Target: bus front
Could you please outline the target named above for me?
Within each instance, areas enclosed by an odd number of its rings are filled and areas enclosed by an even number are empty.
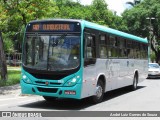
[[[22,71],[21,86],[22,94],[29,94],[42,95],[45,99],[54,98],[70,98],[81,99],[81,90],[82,84],[81,86],[82,77],[81,79],[82,74],[81,69],[81,56],[82,58],[81,51],[81,26],[80,22],[76,21],[52,20],[44,20],[40,21],[33,21],[28,24],[26,28],[23,45],[23,52]]]

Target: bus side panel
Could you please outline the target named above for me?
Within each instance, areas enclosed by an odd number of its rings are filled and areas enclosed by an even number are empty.
[[[97,79],[98,81],[98,77],[101,75],[105,75],[105,84],[106,82],[105,87],[105,92],[108,91],[112,90],[113,87],[114,89],[117,85],[116,79],[112,79],[111,76],[115,73],[111,72],[112,67],[110,65],[110,60],[108,59],[97,59],[97,65],[96,63],[97,73]]]
[[[83,68],[83,76],[82,87],[81,98],[83,98],[91,96],[95,94],[96,84],[96,66],[94,65],[89,65]]]
[[[117,59],[117,63],[119,63],[119,68],[118,72],[119,70],[119,75],[117,75],[115,79],[117,79],[117,88],[120,88],[126,86],[131,85],[131,84],[133,80],[133,76],[132,78],[134,70],[130,68],[131,61],[130,61],[127,59]],[[115,70],[114,72],[116,72]]]
[[[133,84],[134,76],[136,71],[138,72],[138,76],[139,78],[138,82],[141,82],[146,79],[147,75],[148,67],[147,60],[133,59],[120,59],[118,60],[120,64],[119,75],[116,79],[117,79],[117,88],[119,88],[131,85]]]
[[[97,82],[100,75],[102,75],[105,77],[106,83],[105,81],[106,85],[105,90],[106,91],[112,90],[111,89],[116,87],[116,79],[110,79],[109,76],[111,73],[108,71],[111,71],[107,68],[106,63],[107,59],[97,59],[95,64],[93,65],[91,65],[84,67],[83,76],[82,92],[81,96],[82,98],[91,96],[95,95],[96,87]]]
[[[136,71],[137,68],[138,72],[139,78],[138,82],[142,82],[143,81],[147,78],[148,72],[148,60],[135,60],[135,62],[134,67]]]
[[[136,70],[138,71],[139,77],[139,81],[137,82],[140,82],[146,79],[147,75],[148,64],[146,63],[149,61],[145,60],[126,59],[97,59],[96,64],[85,67],[84,66],[83,77],[82,92],[81,96],[82,98],[94,95],[95,94],[96,86],[98,79],[98,78],[100,75],[104,75],[105,77],[106,83],[105,88],[105,92],[116,89],[131,85],[133,84],[134,75]]]

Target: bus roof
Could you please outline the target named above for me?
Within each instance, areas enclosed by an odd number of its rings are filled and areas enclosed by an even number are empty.
[[[83,20],[82,23],[84,24],[84,28],[85,27],[98,30],[109,33],[115,35],[125,38],[137,41],[145,43],[148,43],[148,40],[144,38],[143,38],[133,35],[120,31],[107,27],[100,25],[90,22]]]
[[[41,22],[46,22],[55,21],[59,21],[74,22],[79,22],[81,23],[83,27],[85,27],[98,30],[109,33],[115,35],[125,38],[141,42],[146,43],[148,43],[148,40],[144,38],[143,38],[133,35],[120,31],[107,27],[100,25],[99,25],[95,23],[89,22],[85,20],[71,19],[48,19],[44,20],[35,20],[30,22],[30,23]]]
[[[35,20],[28,22],[31,23],[44,22],[51,22],[56,21],[69,22],[81,22],[85,20],[75,19],[43,19],[41,20]]]

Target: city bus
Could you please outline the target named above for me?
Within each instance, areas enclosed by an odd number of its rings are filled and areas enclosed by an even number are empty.
[[[65,19],[50,19],[48,20],[38,20],[32,21],[27,24],[23,42],[22,69],[21,88],[22,94],[31,94],[43,96],[46,101],[52,101],[58,98],[63,98],[82,99],[88,97],[95,103],[100,103],[103,99],[105,92],[128,86],[134,90],[137,88],[137,84],[147,78],[148,70],[148,40],[126,33],[97,24],[83,20]]]

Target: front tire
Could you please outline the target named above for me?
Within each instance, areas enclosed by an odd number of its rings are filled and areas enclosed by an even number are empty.
[[[95,94],[92,98],[92,102],[95,103],[99,103],[103,100],[104,92],[104,85],[102,81],[103,80],[99,80],[96,87],[96,96]]]

